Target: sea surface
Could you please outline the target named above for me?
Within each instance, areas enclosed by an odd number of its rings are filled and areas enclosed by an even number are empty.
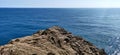
[[[0,45],[3,45],[7,43],[12,39],[21,37],[29,35],[31,35],[37,31],[40,30],[45,29],[51,27],[55,25],[62,27],[71,32],[75,35],[77,35],[81,36],[85,39],[91,42],[98,47],[101,48],[105,49],[105,50],[108,54],[109,55],[120,55],[120,8],[0,8]]]

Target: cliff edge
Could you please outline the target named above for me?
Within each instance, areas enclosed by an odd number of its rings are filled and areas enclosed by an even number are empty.
[[[91,43],[78,36],[75,36],[65,30],[64,29],[57,26],[52,26],[54,27],[48,28],[49,29],[39,31],[30,36],[28,36],[21,38],[14,39],[7,44],[3,46],[0,46],[0,55],[107,55],[103,49],[99,49],[97,48]]]

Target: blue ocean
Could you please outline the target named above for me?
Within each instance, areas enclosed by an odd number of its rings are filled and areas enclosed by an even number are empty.
[[[36,32],[36,31],[45,29],[51,27],[55,25],[57,25],[64,28],[70,32],[71,32],[75,35],[77,35],[81,36],[85,39],[89,41],[101,49],[103,48],[108,54],[109,55],[120,55],[120,9],[118,8],[0,8],[0,45],[3,45],[8,43],[11,39],[18,38],[26,36],[31,35]]]

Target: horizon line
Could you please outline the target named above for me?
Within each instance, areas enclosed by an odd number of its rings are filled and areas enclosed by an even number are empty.
[[[120,7],[0,7],[1,8],[120,8]]]

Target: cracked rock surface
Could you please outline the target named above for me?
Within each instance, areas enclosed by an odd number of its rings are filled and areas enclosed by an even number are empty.
[[[62,28],[57,26],[54,26],[45,30],[43,30],[37,31],[37,32],[30,36],[26,36],[24,37],[11,40],[9,43],[3,46],[0,46],[0,55],[107,55],[103,49],[99,49],[96,47],[91,43],[85,40],[79,36],[72,35],[70,32],[68,32]]]

